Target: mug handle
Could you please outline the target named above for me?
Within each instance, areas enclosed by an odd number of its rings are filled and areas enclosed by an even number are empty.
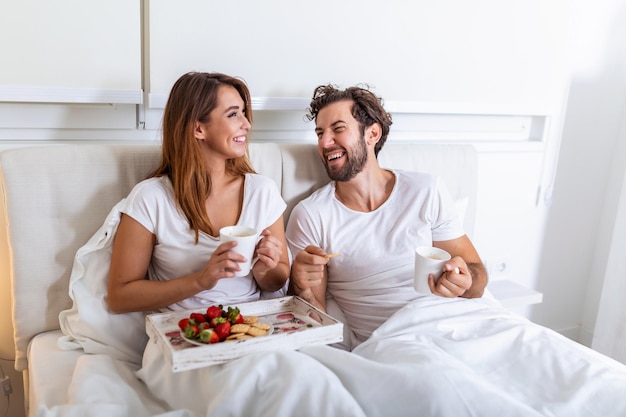
[[[258,256],[254,256],[252,260],[250,266],[250,268],[251,270],[259,259],[259,257]],[[255,245],[255,254],[256,252],[256,245],[262,240],[262,236],[263,235],[259,234],[257,241]]]

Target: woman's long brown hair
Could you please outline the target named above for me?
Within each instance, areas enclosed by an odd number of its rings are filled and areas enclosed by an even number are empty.
[[[244,113],[249,122],[252,123],[252,114],[250,93],[246,85],[242,80],[221,73],[208,73],[190,72],[179,78],[172,88],[163,114],[162,143],[162,156],[160,166],[148,177],[168,176],[173,186],[175,200],[188,221],[191,230],[195,232],[197,244],[200,230],[214,236],[217,232],[206,213],[205,202],[211,191],[211,178],[198,142],[194,135],[196,122],[207,123],[211,112],[217,105],[219,87],[225,85],[233,86],[239,93],[244,102]],[[238,175],[255,172],[249,159],[247,144],[245,156],[226,161],[226,171],[231,174]]]

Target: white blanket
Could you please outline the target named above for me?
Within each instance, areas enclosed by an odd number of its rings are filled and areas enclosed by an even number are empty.
[[[298,351],[249,356],[221,365],[173,374],[164,366],[157,350],[149,346],[144,357],[144,369],[138,374],[148,385],[143,385],[134,372],[137,366],[102,355],[86,355],[81,358],[70,386],[70,404],[52,409],[39,409],[39,416],[95,415],[112,416],[307,416],[444,416],[448,417],[527,416],[601,417],[626,415],[626,367],[546,328],[536,325],[488,300],[443,299],[438,297],[425,297],[410,304],[398,312],[352,353],[326,346],[309,346]]]
[[[425,297],[406,306],[375,331],[371,338],[354,350],[351,362],[345,358],[340,362],[327,361],[324,356],[304,349],[332,368],[370,416],[547,416],[588,417],[626,416],[626,366],[566,338],[550,329],[537,325],[489,300],[444,299],[437,297]],[[359,382],[367,377],[374,386]]]
[[[446,299],[433,296],[420,298],[401,309],[372,334],[370,338],[350,352],[326,346],[309,346],[299,351],[252,355],[223,364],[173,374],[154,342],[146,342],[143,314],[114,315],[107,310],[106,286],[112,239],[119,221],[122,201],[111,210],[103,225],[77,254],[70,284],[73,308],[60,314],[61,326],[66,335],[58,340],[61,349],[83,349],[87,354],[78,359],[68,390],[67,403],[41,404],[34,414],[38,416],[105,416],[109,417],[188,416],[423,416],[465,417],[538,416],[591,417],[626,416],[626,367],[546,328],[539,326],[487,299]]]

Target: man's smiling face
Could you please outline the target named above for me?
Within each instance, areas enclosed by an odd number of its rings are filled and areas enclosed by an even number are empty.
[[[359,123],[352,115],[351,111],[353,102],[348,100],[331,103],[319,111],[316,120],[316,127],[315,131],[318,138],[318,151],[324,163],[329,177],[336,181],[348,181],[362,171],[367,161],[367,147]]]

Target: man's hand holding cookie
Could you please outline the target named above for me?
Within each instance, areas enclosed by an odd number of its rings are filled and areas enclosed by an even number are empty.
[[[295,288],[298,294],[308,289],[318,286],[323,282],[325,267],[330,258],[323,249],[313,245],[309,245],[303,250],[298,253],[293,261],[291,273],[291,281]]]

